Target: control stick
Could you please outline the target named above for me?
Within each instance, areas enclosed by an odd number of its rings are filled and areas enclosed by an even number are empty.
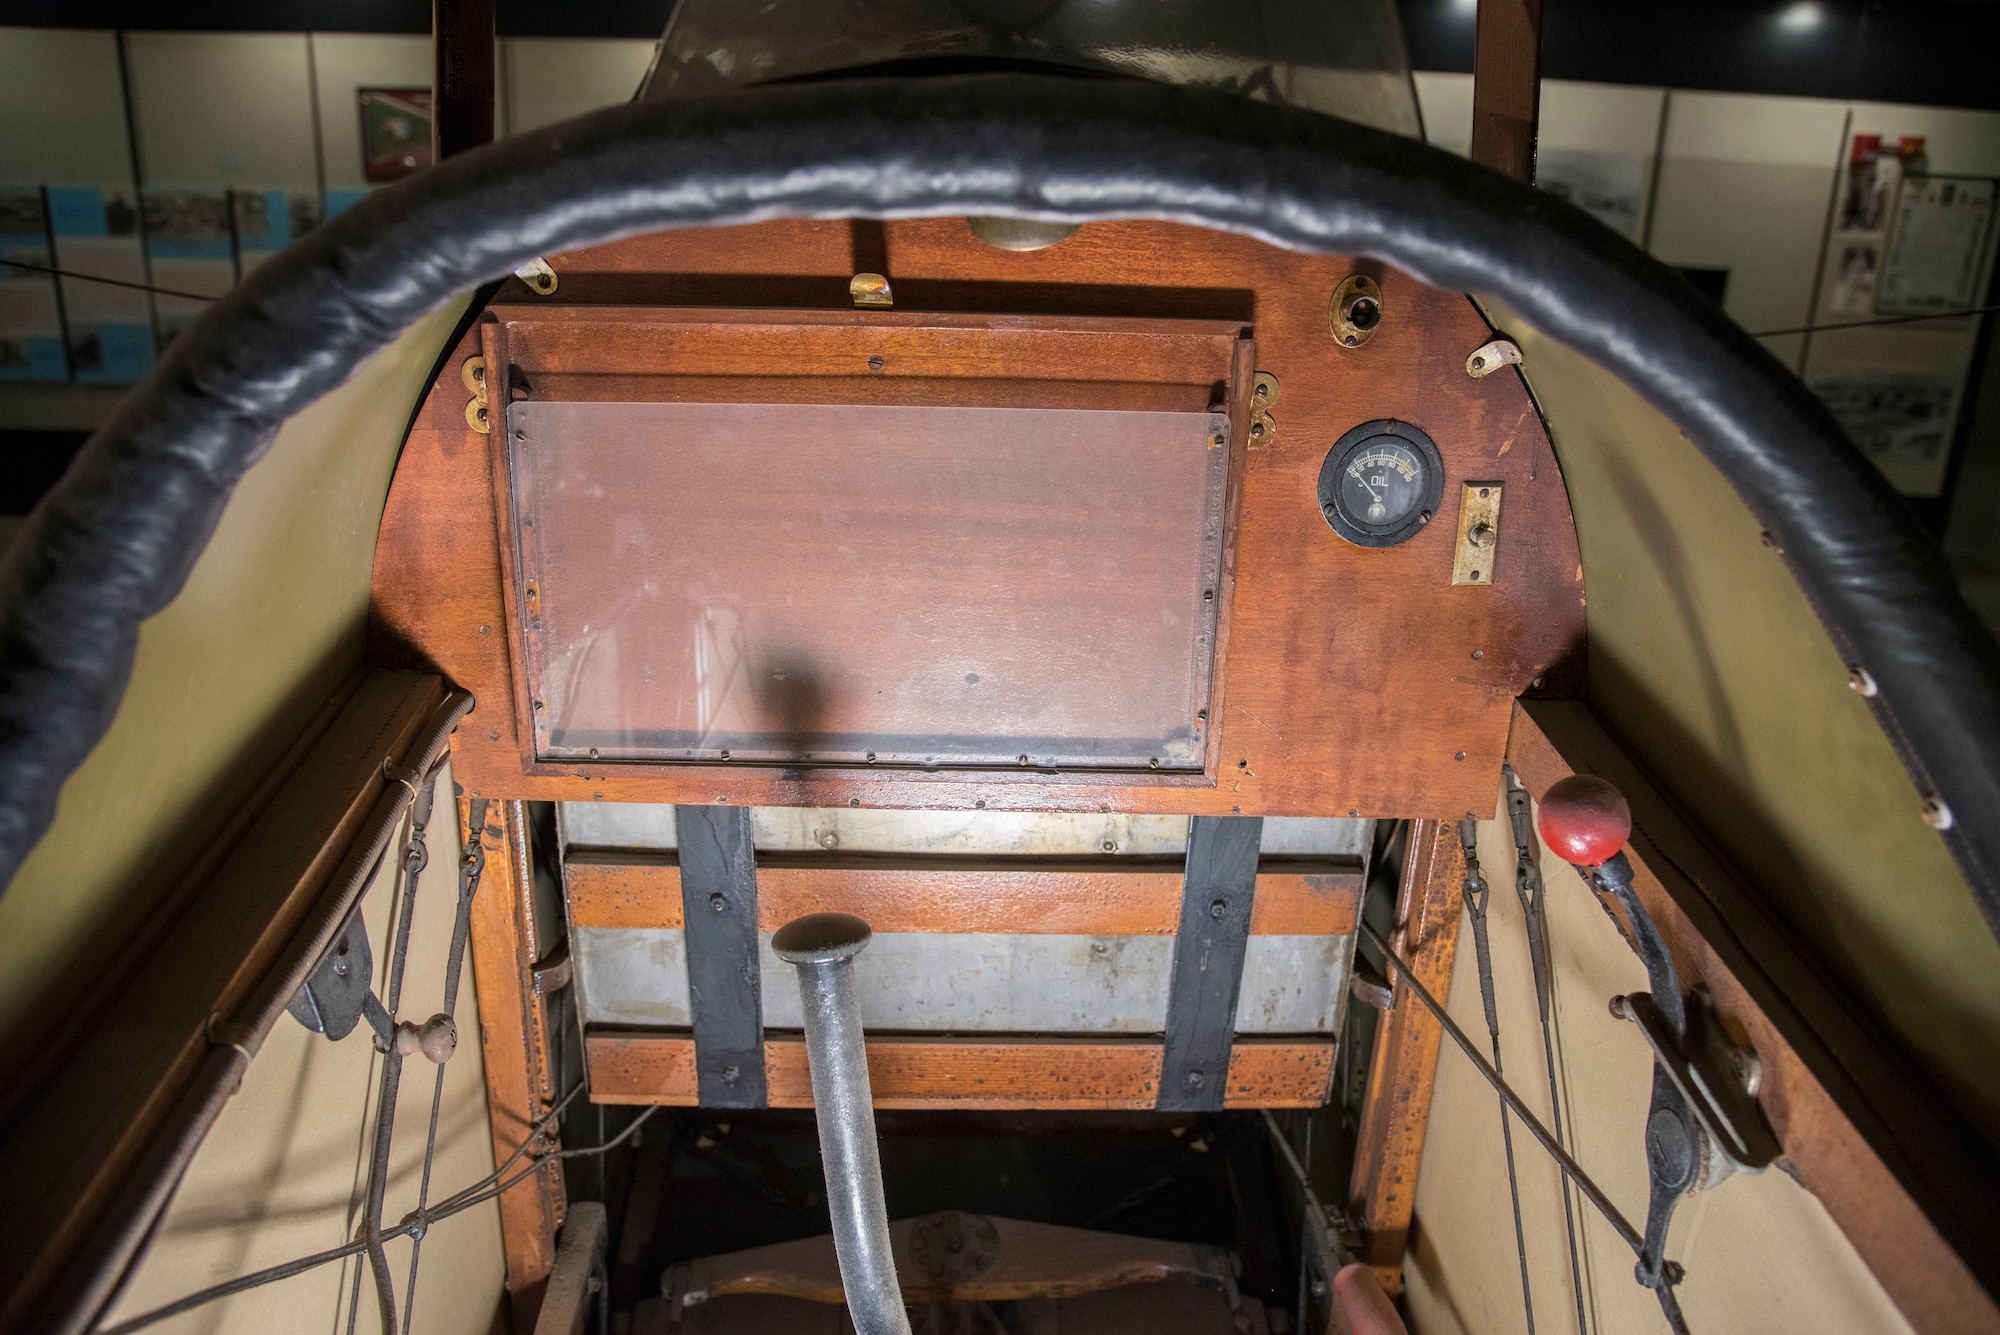
[[[836,1253],[848,1307],[857,1335],[912,1335],[893,1262],[860,1013],[853,975],[853,960],[870,941],[871,930],[861,918],[839,913],[818,913],[795,919],[776,931],[771,942],[775,954],[797,968],[810,1074]]]

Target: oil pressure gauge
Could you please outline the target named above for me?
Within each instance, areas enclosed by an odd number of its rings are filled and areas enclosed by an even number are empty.
[[[1396,545],[1419,533],[1436,515],[1443,492],[1443,462],[1432,440],[1418,427],[1391,419],[1378,419],[1355,427],[1342,436],[1327,455],[1319,476],[1318,494],[1323,516],[1337,534],[1358,545],[1377,548]]]

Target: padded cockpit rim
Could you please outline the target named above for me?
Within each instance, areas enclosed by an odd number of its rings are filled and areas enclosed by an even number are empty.
[[[534,258],[650,231],[796,217],[1000,215],[1067,221],[1149,217],[1242,233],[1291,250],[1375,257],[1442,289],[1486,292],[1621,378],[1685,430],[1770,531],[1841,655],[1880,685],[1870,703],[1922,792],[1946,803],[1955,818],[1943,834],[1992,927],[2000,925],[2000,653],[1962,600],[1936,546],[1822,405],[1790,371],[1669,270],[1565,202],[1416,141],[1312,113],[1156,84],[1008,73],[823,82],[752,89],[704,102],[637,101],[484,147],[369,197],[255,270],[178,340],[86,445],[0,566],[0,880],[9,880],[53,819],[59,788],[107,731],[132,670],[139,624],[174,598],[213,531],[235,485],[285,420],[311,404],[427,311]]]

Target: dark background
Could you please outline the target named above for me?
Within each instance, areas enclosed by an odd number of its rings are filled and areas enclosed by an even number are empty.
[[[1808,31],[1789,30],[1776,22],[1792,0],[1545,0],[1545,77],[1694,89],[2000,109],[2000,0],[1817,0],[1820,21]],[[430,32],[429,0],[89,0],[0,0],[0,25],[160,30]],[[657,37],[675,0],[498,0],[498,31],[509,36]],[[1470,72],[1472,56],[1472,5],[1466,0],[1398,0],[1415,69]]]

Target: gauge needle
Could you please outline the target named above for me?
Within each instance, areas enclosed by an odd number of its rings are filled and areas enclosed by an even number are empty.
[[[1380,503],[1382,498],[1369,481],[1366,476],[1361,475],[1357,475],[1357,479],[1368,493],[1373,501]]]

